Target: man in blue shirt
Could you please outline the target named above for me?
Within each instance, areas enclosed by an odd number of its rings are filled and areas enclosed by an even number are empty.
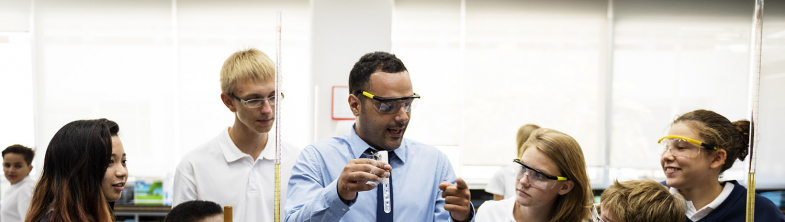
[[[420,97],[413,90],[409,74],[402,62],[395,55],[384,52],[373,52],[362,56],[350,72],[349,87],[351,94],[348,98],[351,110],[357,119],[349,134],[317,142],[306,147],[297,158],[290,177],[285,209],[287,222],[316,221],[473,221],[474,213],[470,200],[470,193],[466,184],[461,178],[456,178],[451,165],[445,154],[435,148],[403,137],[411,115],[412,104]],[[368,158],[375,153],[389,151],[389,164]],[[381,178],[387,178],[390,182],[389,194],[381,189]],[[390,209],[383,209],[385,197],[389,197]]]

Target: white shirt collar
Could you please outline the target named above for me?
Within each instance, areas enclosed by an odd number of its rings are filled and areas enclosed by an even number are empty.
[[[730,182],[724,182],[724,187],[720,194],[711,202],[709,204],[698,210],[696,210],[694,206],[692,201],[686,201],[685,208],[686,214],[689,219],[693,221],[698,221],[706,216],[712,211],[717,208],[725,201],[732,191],[735,185]],[[669,191],[672,194],[680,194],[677,188],[671,187]]]
[[[247,156],[247,157],[251,157],[250,155],[242,152],[234,143],[229,135],[228,130],[230,128],[226,127],[221,134],[221,138],[219,141],[219,145],[222,152],[227,162],[232,162]],[[265,146],[265,148],[260,154],[260,159],[275,160],[275,141],[276,135],[273,129],[268,134],[268,140]]]

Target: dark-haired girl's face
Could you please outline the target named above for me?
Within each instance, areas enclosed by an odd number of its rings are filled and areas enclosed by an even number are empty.
[[[112,202],[116,201],[120,198],[126,182],[128,175],[126,164],[126,155],[122,144],[118,136],[111,136],[112,146],[112,151],[110,160],[102,182],[102,189],[108,202]]]
[[[680,189],[689,188],[693,186],[702,186],[704,181],[717,181],[717,178],[712,178],[710,173],[712,155],[708,155],[706,150],[702,149],[700,154],[693,157],[673,155],[672,152],[666,151],[661,154],[661,165],[666,177],[666,182],[668,186],[674,187]],[[673,124],[667,135],[672,135],[685,137],[700,141],[705,143],[707,141],[699,135],[698,131],[687,124],[683,122],[678,122]],[[680,147],[675,147],[672,149],[677,149]]]

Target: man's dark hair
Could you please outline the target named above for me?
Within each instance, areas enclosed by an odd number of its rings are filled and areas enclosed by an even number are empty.
[[[23,156],[25,161],[28,165],[32,165],[31,164],[35,155],[35,151],[30,148],[27,147],[19,144],[15,144],[15,145],[8,146],[5,150],[2,151],[2,157],[3,157],[8,153],[14,153],[19,154]]]
[[[184,202],[171,209],[163,221],[166,222],[189,222],[201,220],[205,218],[223,213],[222,207],[216,203],[211,201],[195,200]]]
[[[351,94],[360,94],[360,91],[367,89],[371,74],[379,70],[388,73],[396,73],[406,71],[408,71],[401,60],[399,59],[393,54],[381,51],[375,51],[377,52],[368,53],[362,56],[358,62],[356,62],[350,73],[349,80],[349,89]]]

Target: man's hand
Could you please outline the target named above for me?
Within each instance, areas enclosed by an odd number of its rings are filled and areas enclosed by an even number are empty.
[[[352,200],[356,198],[357,192],[371,190],[376,187],[376,183],[366,183],[370,181],[375,182],[380,182],[382,178],[386,178],[390,176],[390,172],[392,168],[390,165],[380,161],[376,161],[372,159],[353,159],[344,168],[338,179],[337,186],[338,194],[342,200]]]
[[[456,221],[466,221],[470,219],[471,213],[471,206],[470,201],[471,197],[470,192],[466,183],[462,178],[456,178],[456,184],[452,184],[445,181],[439,184],[439,189],[442,190],[442,196],[445,200],[444,209],[450,212],[452,218]]]

